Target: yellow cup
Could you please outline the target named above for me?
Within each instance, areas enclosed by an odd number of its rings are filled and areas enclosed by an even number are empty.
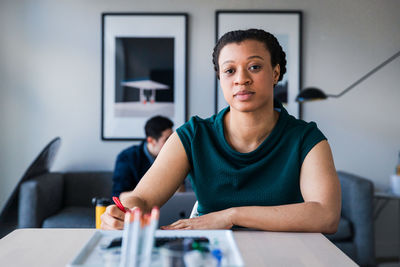
[[[105,212],[106,208],[106,206],[101,206],[97,205],[96,208],[96,229],[100,229],[101,223],[101,215]]]
[[[96,229],[100,229],[101,225],[101,215],[106,211],[106,207],[111,204],[111,201],[109,199],[105,198],[93,198],[92,201],[95,206],[95,221]]]

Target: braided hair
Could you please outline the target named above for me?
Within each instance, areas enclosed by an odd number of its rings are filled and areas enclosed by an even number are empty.
[[[241,30],[231,31],[224,34],[217,42],[213,50],[212,59],[215,71],[218,79],[220,79],[219,74],[219,68],[218,61],[220,53],[223,47],[228,44],[233,43],[240,43],[246,40],[255,40],[265,44],[266,48],[270,53],[271,57],[271,64],[274,68],[278,63],[280,67],[280,75],[278,81],[282,80],[283,76],[286,72],[286,55],[278,41],[275,36],[270,33],[260,29],[249,29],[247,30]]]

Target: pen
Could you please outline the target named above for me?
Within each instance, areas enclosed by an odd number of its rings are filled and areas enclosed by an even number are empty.
[[[143,247],[142,245],[143,250],[141,256],[141,262],[140,267],[149,267],[151,263],[152,247],[153,249],[154,241],[154,235],[158,225],[159,217],[159,210],[157,207],[153,207],[151,214],[146,223],[146,227],[144,228]]]
[[[120,267],[126,267],[130,265],[130,260],[131,260],[130,256],[131,244],[131,237],[133,229],[133,225],[132,225],[134,218],[134,214],[130,211],[129,211],[125,213],[124,228],[121,249],[121,256]]]
[[[129,252],[128,258],[129,256],[129,263],[126,267],[137,267],[138,265],[138,260],[139,248],[140,244],[139,243],[141,240],[140,235],[141,221],[142,213],[140,209],[136,209],[132,211],[129,212],[134,214],[133,215],[133,222],[131,226],[132,227],[132,231],[130,234],[129,241],[130,245]]]
[[[112,198],[114,202],[120,210],[124,212],[125,213],[126,213],[126,209],[125,208],[120,201],[118,197],[115,196],[113,197]]]

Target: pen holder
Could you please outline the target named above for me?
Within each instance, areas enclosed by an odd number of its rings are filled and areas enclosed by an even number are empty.
[[[106,198],[96,198],[95,196],[92,200],[92,204],[95,205],[95,221],[96,229],[100,229],[101,225],[101,216],[105,211],[107,206],[111,204],[111,203],[110,199]]]

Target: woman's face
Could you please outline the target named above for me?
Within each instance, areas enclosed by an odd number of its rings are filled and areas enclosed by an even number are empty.
[[[239,111],[246,112],[255,111],[261,108],[266,108],[268,103],[273,103],[273,86],[278,80],[280,72],[280,68],[278,63],[274,68],[271,65],[270,54],[263,43],[255,40],[246,40],[240,43],[230,43],[226,45],[221,49],[218,61],[219,66],[220,84],[222,88],[224,96],[231,108]]]

